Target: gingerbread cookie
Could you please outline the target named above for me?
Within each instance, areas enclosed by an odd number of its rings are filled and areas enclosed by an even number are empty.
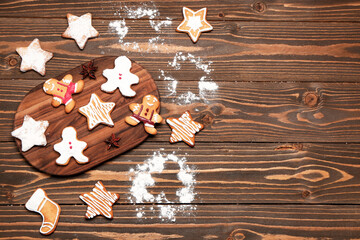
[[[112,93],[118,88],[123,96],[132,97],[136,95],[136,92],[131,89],[131,85],[139,83],[139,77],[136,75],[130,72],[131,67],[132,63],[126,56],[119,56],[115,61],[115,67],[112,69],[105,69],[103,72],[103,76],[107,78],[107,82],[101,85],[101,90],[108,93]]]
[[[87,117],[88,127],[89,130],[91,130],[99,124],[101,123],[110,126],[114,126],[114,124],[111,118],[110,114],[114,108],[115,107],[115,103],[111,102],[103,102],[97,95],[93,93],[88,104],[80,108],[79,107],[79,112],[85,116]]]
[[[193,121],[189,111],[184,112],[181,117],[177,118],[167,118],[166,121],[168,123],[172,130],[170,141],[172,143],[183,141],[192,147],[195,145],[195,133],[196,133],[203,129],[204,127],[203,125],[197,122]]]
[[[113,217],[112,205],[119,199],[119,194],[113,193],[109,191],[107,191],[101,181],[98,181],[95,185],[92,192],[82,194],[79,196],[81,200],[85,202],[88,205],[87,210],[85,217],[88,219],[90,219],[98,215],[102,215],[107,218],[112,219]]]
[[[61,210],[60,206],[56,203],[50,199],[48,197],[43,189],[39,188],[33,193],[33,194],[30,198],[25,205],[26,209],[39,213],[42,216],[43,220],[42,224],[40,228],[40,233],[44,235],[50,235],[55,229],[57,225]]]
[[[34,146],[45,146],[47,143],[45,132],[48,126],[49,126],[49,122],[47,121],[37,121],[32,118],[28,115],[25,115],[24,118],[22,126],[18,128],[11,132],[11,135],[21,140],[22,150],[24,152],[28,151],[30,149]]]
[[[195,43],[197,42],[199,38],[201,33],[204,32],[210,31],[214,28],[206,21],[207,8],[203,8],[197,11],[196,12],[186,7],[183,7],[183,13],[184,19],[181,23],[177,28],[176,30],[180,32],[185,32],[190,36],[191,40]]]
[[[71,156],[75,159],[77,163],[82,164],[88,163],[89,161],[88,157],[86,157],[83,153],[83,152],[87,147],[87,143],[83,141],[78,140],[77,137],[77,133],[74,127],[67,127],[63,129],[62,134],[62,140],[61,142],[54,145],[54,150],[59,153],[60,153],[60,158],[59,156],[56,160],[56,164],[61,165],[66,165],[69,163]]]
[[[50,60],[53,56],[54,55],[50,52],[45,51],[41,48],[40,44],[39,39],[35,38],[30,44],[28,47],[22,47],[16,48],[16,52],[20,55],[22,59],[20,69],[23,72],[25,72],[32,69],[37,72],[43,76],[45,75],[45,66],[46,62]]]
[[[80,80],[76,83],[72,82],[73,78],[72,75],[68,74],[60,81],[56,80],[57,79],[52,78],[46,81],[43,85],[43,89],[46,94],[53,95],[52,106],[57,107],[58,107],[62,104],[66,105],[65,106],[65,112],[68,113],[72,111],[75,106],[75,102],[72,98],[72,94],[79,93],[83,90],[84,86],[84,81]]]
[[[160,103],[159,101],[155,96],[151,95],[146,95],[143,99],[142,104],[134,103],[130,104],[129,107],[133,114],[132,116],[125,117],[125,121],[129,124],[135,127],[138,123],[143,122],[144,124],[145,131],[150,134],[154,135],[158,132],[155,128],[155,123],[159,123],[162,121],[162,117],[155,111],[160,107]]]
[[[99,34],[97,30],[92,26],[91,19],[92,17],[91,13],[88,13],[83,15],[79,17],[68,13],[67,15],[68,25],[69,25],[65,32],[61,36],[65,38],[70,38],[74,39],[81,50],[84,48],[86,43],[89,38],[93,38],[98,36]]]

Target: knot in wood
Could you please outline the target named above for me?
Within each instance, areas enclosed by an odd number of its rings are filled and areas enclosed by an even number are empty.
[[[319,96],[316,93],[312,92],[306,92],[303,97],[303,100],[304,104],[308,106],[309,107],[315,107],[318,103]]]
[[[201,123],[203,123],[205,125],[211,125],[213,122],[214,117],[208,113],[204,114],[201,118]]]
[[[8,64],[11,66],[13,66],[17,65],[18,61],[16,58],[11,58],[8,60]]]
[[[224,18],[225,16],[226,15],[222,12],[221,11],[218,15],[220,18]]]
[[[257,1],[259,2],[254,2],[252,6],[252,7],[255,12],[262,13],[266,11],[266,4],[263,2]]]
[[[308,198],[310,196],[311,192],[307,190],[304,190],[302,193],[302,197],[304,198]]]

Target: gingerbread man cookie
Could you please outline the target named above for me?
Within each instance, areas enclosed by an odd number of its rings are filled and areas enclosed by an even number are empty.
[[[139,122],[143,122],[144,124],[145,131],[150,134],[154,135],[158,132],[155,128],[155,123],[159,123],[162,121],[162,117],[155,111],[160,107],[160,103],[159,101],[155,96],[151,95],[146,95],[143,99],[142,104],[134,103],[130,104],[129,107],[133,114],[132,116],[129,116],[125,118],[126,123],[131,124],[129,125],[136,126]]]
[[[76,93],[80,93],[83,90],[84,86],[84,81],[80,80],[76,83],[72,82],[73,78],[71,74],[67,74],[61,81],[55,80],[57,79],[52,78],[46,81],[43,85],[43,89],[46,94],[53,95],[52,106],[57,107],[64,103],[65,107],[65,112],[68,113],[72,111],[75,106],[75,102],[72,98],[72,94]]]
[[[107,82],[101,85],[101,90],[108,93],[112,93],[118,88],[123,96],[132,97],[136,95],[135,91],[131,89],[131,85],[139,83],[139,77],[131,72],[130,71],[132,64],[130,60],[125,56],[121,56],[115,59],[115,67],[112,69],[105,69],[103,72],[103,76],[107,78]]]
[[[63,140],[61,142],[54,145],[54,150],[60,153],[60,157],[56,159],[56,163],[59,165],[66,165],[68,164],[71,157],[75,159],[77,163],[82,164],[88,163],[89,161],[88,157],[86,157],[83,153],[83,152],[87,147],[87,143],[83,141],[79,141],[77,138],[77,134],[76,130],[72,127],[67,127],[63,129],[62,134],[62,138]]]

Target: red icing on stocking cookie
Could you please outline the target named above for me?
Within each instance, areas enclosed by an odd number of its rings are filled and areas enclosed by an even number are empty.
[[[83,90],[84,86],[84,81],[80,80],[76,83],[72,82],[73,78],[72,75],[68,74],[61,81],[55,80],[57,79],[52,78],[48,80],[43,84],[43,88],[44,92],[50,95],[53,95],[52,106],[57,107],[64,103],[65,107],[65,112],[68,113],[72,111],[72,110],[75,106],[75,102],[72,98],[72,94],[76,93],[80,93]]]
[[[38,213],[43,217],[43,221],[40,229],[40,233],[44,235],[48,235],[52,233],[55,229],[58,221],[61,210],[60,206],[56,203],[49,199],[44,190],[40,188],[38,188],[27,202],[25,206],[28,210],[33,211]]]

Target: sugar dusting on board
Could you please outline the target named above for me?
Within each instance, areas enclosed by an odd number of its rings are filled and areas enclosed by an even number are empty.
[[[160,48],[166,48],[162,51],[165,51],[167,47],[164,43],[165,40],[160,37],[160,35],[150,38],[145,43],[133,42],[124,42],[124,39],[129,32],[131,32],[131,27],[126,23],[125,18],[132,19],[133,23],[135,19],[148,18],[150,27],[154,29],[156,33],[160,33],[164,27],[169,27],[172,23],[172,19],[168,17],[164,20],[154,20],[161,15],[160,14],[154,3],[142,3],[141,6],[133,7],[124,6],[120,5],[120,9],[116,11],[115,16],[119,16],[123,20],[114,20],[109,23],[109,31],[117,34],[119,38],[119,42],[121,45],[122,49],[128,52],[133,52],[146,53],[159,52]]]
[[[183,93],[175,98],[174,100],[177,104],[184,105],[191,104],[198,101],[202,101],[207,102],[207,97],[214,95],[215,91],[218,89],[218,85],[213,80],[211,76],[211,72],[213,72],[212,61],[206,61],[201,58],[194,55],[190,53],[177,52],[174,57],[173,60],[168,62],[168,66],[174,70],[180,70],[182,67],[182,63],[187,63],[189,62],[193,64],[197,70],[203,71],[203,76],[201,76],[198,82],[198,86],[199,92],[196,94],[190,91]],[[169,92],[168,96],[175,96],[177,92],[176,89],[179,84],[179,81],[170,75],[170,73],[163,70],[159,68],[160,74],[159,78],[169,82],[167,87],[170,93]]]
[[[187,205],[194,201],[196,194],[194,190],[196,182],[194,170],[189,167],[186,162],[187,161],[186,157],[179,157],[174,153],[166,154],[159,151],[154,153],[151,157],[145,160],[143,164],[137,165],[136,169],[130,169],[129,172],[132,183],[130,190],[130,195],[128,199],[132,203],[157,203],[157,205],[144,205],[136,208],[136,216],[139,218],[154,218],[156,213],[156,207],[158,211],[157,217],[164,221],[169,221],[176,222],[176,216],[180,214],[185,215],[192,214],[192,211],[196,210],[196,205]],[[172,202],[168,200],[164,191],[162,191],[158,194],[154,195],[148,191],[148,188],[156,185],[156,181],[152,176],[152,174],[158,174],[163,173],[167,164],[173,163],[178,165],[177,179],[182,183],[182,187],[176,190],[177,202]],[[175,205],[172,203],[181,203]]]

